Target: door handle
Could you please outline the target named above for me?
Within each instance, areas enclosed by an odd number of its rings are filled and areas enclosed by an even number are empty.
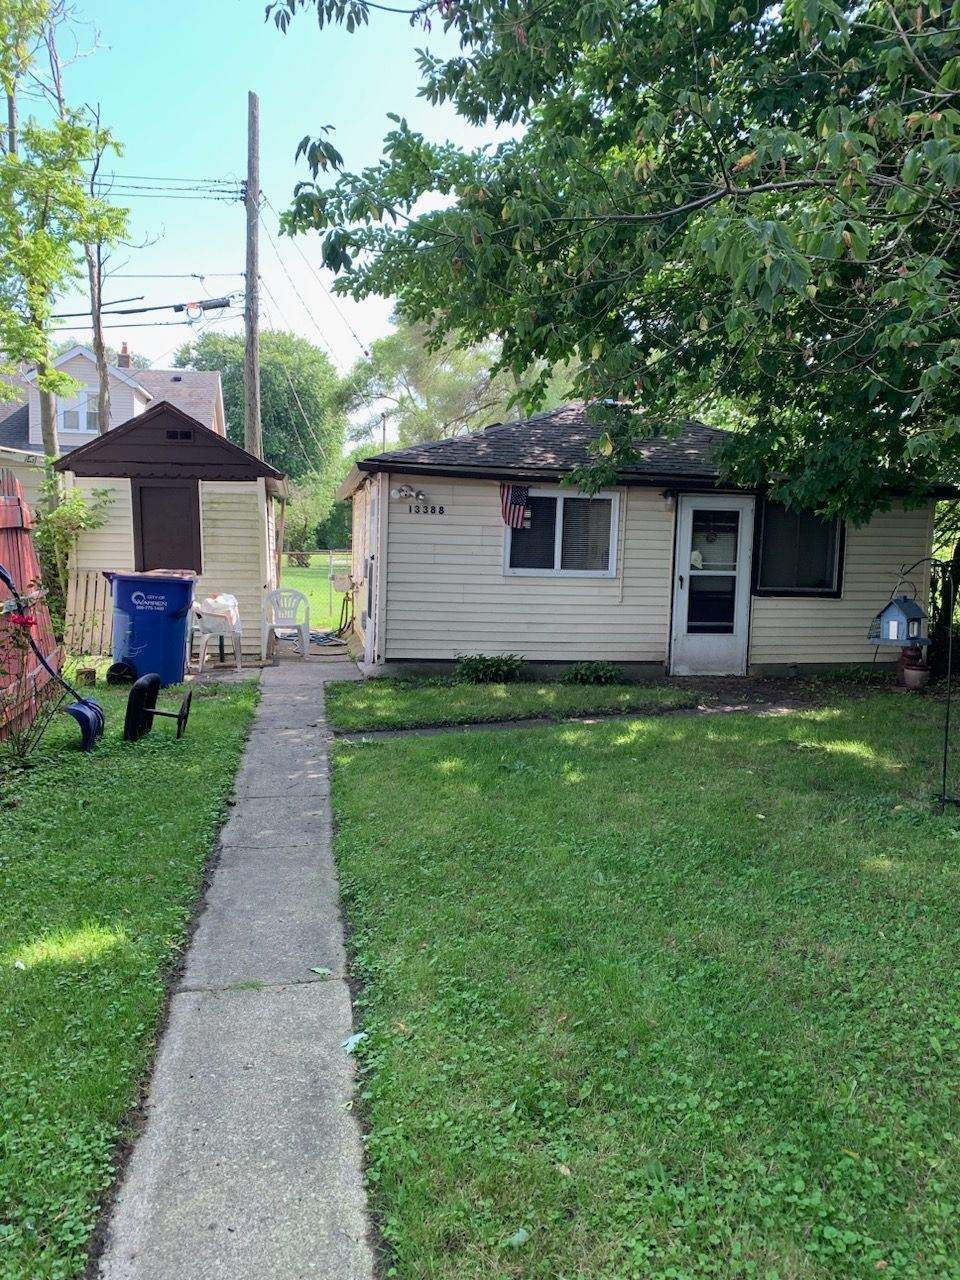
[[[679,585],[680,589],[683,589],[684,583],[684,575],[680,573],[679,578]]]

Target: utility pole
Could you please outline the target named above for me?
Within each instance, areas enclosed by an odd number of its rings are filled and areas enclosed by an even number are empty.
[[[382,447],[382,451],[386,452],[386,435],[388,414],[384,411],[381,415],[381,425]]]
[[[244,442],[248,452],[259,458],[263,456],[261,419],[259,328],[259,255],[258,232],[260,197],[259,146],[259,98],[251,90],[248,94],[248,127],[247,174],[245,190],[246,233],[245,330],[244,368],[245,417]]]

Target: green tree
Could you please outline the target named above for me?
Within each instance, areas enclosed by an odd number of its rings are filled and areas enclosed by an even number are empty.
[[[374,406],[353,433],[357,437],[378,442],[384,415],[392,428],[391,433],[400,446],[443,439],[482,428],[494,420],[507,420],[523,390],[506,370],[495,371],[500,350],[493,342],[465,348],[448,338],[438,345],[431,342],[422,325],[398,321],[394,332],[371,343],[370,357],[358,363],[353,372],[356,399]],[[554,405],[568,394],[573,379],[555,379],[547,394]]]
[[[331,505],[316,527],[316,545],[322,549],[342,549],[350,547],[352,543],[352,525],[353,505],[350,499],[339,501],[335,499],[335,492],[356,462],[379,451],[379,446],[372,443],[363,443],[356,446],[342,458],[340,469],[331,490]]]
[[[45,452],[51,456],[59,452],[52,397],[75,390],[75,382],[52,365],[50,336],[52,312],[58,295],[80,274],[85,244],[109,245],[125,234],[127,211],[112,206],[90,189],[86,167],[95,157],[118,147],[109,131],[101,127],[95,113],[66,106],[55,42],[58,17],[44,0],[14,0],[0,7],[0,84],[6,99],[8,126],[0,141],[0,349],[10,363],[35,367],[41,396],[41,422]],[[30,76],[31,94],[46,99],[53,113],[49,124],[30,118],[20,124],[18,94],[25,77]],[[41,52],[48,62],[47,73],[40,65]]]
[[[268,330],[261,332],[261,407],[265,460],[293,479],[326,474],[337,468],[343,451],[350,386],[339,378],[326,354],[307,340],[288,332]],[[222,379],[228,435],[234,442],[243,446],[245,402],[243,383],[244,338],[240,335],[207,332],[201,338],[182,347],[175,356],[175,366],[220,371]]]
[[[473,343],[499,334],[502,365],[519,378],[572,357],[581,361],[577,390],[598,404],[598,481],[628,455],[638,432],[691,413],[707,416],[718,402],[736,405],[745,426],[731,434],[723,462],[731,479],[751,484],[773,476],[778,497],[863,520],[884,500],[882,488],[895,478],[917,499],[933,480],[957,474],[960,453],[960,200],[960,5],[933,0],[669,0],[557,0],[549,4],[479,0],[438,0],[415,7],[411,21],[434,19],[459,37],[460,50],[448,59],[421,53],[422,96],[451,104],[467,121],[519,123],[522,135],[492,149],[432,144],[397,117],[378,164],[325,185],[324,171],[342,170],[342,159],[324,134],[300,143],[315,180],[299,185],[285,229],[324,231],[324,257],[345,292],[395,296],[403,315],[436,338],[452,332]],[[300,9],[352,28],[369,20],[371,8],[359,0],[274,0],[268,9],[284,30]],[[531,383],[532,400],[543,390],[542,374]]]

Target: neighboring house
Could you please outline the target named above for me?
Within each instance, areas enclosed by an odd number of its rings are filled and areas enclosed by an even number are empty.
[[[743,674],[872,661],[876,653],[867,638],[871,620],[897,586],[899,570],[931,554],[933,503],[909,510],[891,494],[891,507],[861,527],[791,511],[779,504],[721,482],[715,456],[725,433],[698,423],[687,423],[676,436],[646,439],[618,484],[591,499],[559,481],[593,457],[589,448],[599,431],[578,404],[454,439],[361,459],[338,493],[353,498],[353,574],[359,585],[355,623],[369,665],[448,663],[461,654],[516,652],[537,663],[609,659],[636,673]],[[922,602],[928,595],[928,565],[920,564],[906,580]],[[897,648],[880,648],[878,661],[896,660]]]
[[[116,365],[109,366],[111,430],[162,400],[179,408],[219,435],[226,435],[226,423],[220,375],[217,371],[146,369],[134,367],[124,341]],[[0,405],[0,466],[13,470],[31,507],[38,502],[43,473],[43,453],[39,394],[34,371],[28,371],[11,381],[3,392],[9,399]],[[58,433],[62,454],[95,439],[99,433],[97,404],[99,383],[94,352],[77,345],[58,356],[52,363],[82,385],[72,397],[58,398],[56,404]]]
[[[227,433],[219,371],[143,369],[134,367],[124,342],[116,365],[109,366],[111,413],[110,430],[148,409],[152,404],[162,401],[175,405],[221,436]],[[94,354],[86,347],[76,346],[59,355],[53,363],[58,370],[68,374],[81,385],[73,396],[56,398],[58,436],[62,454],[82,445],[99,435],[98,396],[99,381]],[[35,371],[31,370],[20,378],[21,398],[0,407],[0,446],[42,454],[40,398]]]
[[[287,495],[283,475],[170,402],[161,400],[109,431],[70,451],[55,464],[69,483],[88,493],[106,490],[110,497],[103,525],[80,534],[71,568],[78,574],[100,575],[103,570],[149,571],[155,569],[190,569],[198,575],[196,598],[224,591],[238,597],[243,633],[243,655],[248,659],[261,660],[261,620],[263,595],[278,586],[280,554],[276,505]]]

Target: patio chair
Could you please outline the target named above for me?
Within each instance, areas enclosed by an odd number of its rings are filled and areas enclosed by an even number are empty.
[[[309,601],[304,593],[288,588],[280,588],[269,592],[264,596],[262,623],[262,643],[264,655],[269,657],[272,643],[282,632],[299,631],[303,659],[309,656],[310,638]]]
[[[223,658],[224,638],[232,638],[235,660],[235,667],[238,673],[241,669],[242,636],[237,597],[224,593],[199,601],[195,601],[193,607],[194,619],[193,634],[199,638],[198,659],[198,674],[202,674],[210,641],[216,638]]]

